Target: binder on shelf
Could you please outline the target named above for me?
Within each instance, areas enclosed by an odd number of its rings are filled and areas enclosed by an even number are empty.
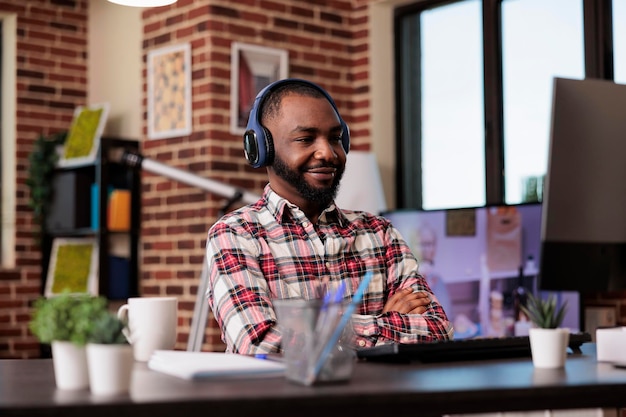
[[[109,285],[108,298],[110,299],[117,300],[126,299],[131,296],[130,291],[130,262],[128,258],[113,256],[109,256]]]
[[[91,186],[91,211],[90,215],[91,219],[91,226],[92,230],[97,231],[99,228],[99,187],[97,183],[93,183]]]
[[[112,231],[130,231],[130,217],[131,195],[130,190],[114,189],[109,196],[108,213],[108,229]]]
[[[53,191],[48,212],[45,221],[46,228],[50,231],[57,231],[61,230],[65,231],[83,228],[89,228],[91,221],[90,217],[91,201],[86,198],[80,198],[80,196],[84,196],[93,181],[88,174],[81,171],[60,171],[54,174],[51,178],[51,187]]]

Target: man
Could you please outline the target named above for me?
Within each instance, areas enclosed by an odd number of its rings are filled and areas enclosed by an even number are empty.
[[[280,352],[281,337],[271,300],[293,298],[312,299],[321,297],[322,287],[334,288],[344,281],[346,298],[350,300],[366,271],[373,271],[373,278],[353,319],[357,346],[366,347],[395,341],[406,343],[450,339],[453,333],[450,322],[425,281],[418,273],[418,262],[398,232],[386,219],[366,213],[341,210],[333,204],[345,166],[349,142],[349,132],[332,99],[321,87],[304,80],[289,79],[276,82],[262,90],[255,100],[244,139],[244,150],[249,163],[254,167],[266,166],[269,180],[261,200],[226,215],[208,231],[207,256],[209,276],[209,304],[221,329],[227,351],[248,354]]]

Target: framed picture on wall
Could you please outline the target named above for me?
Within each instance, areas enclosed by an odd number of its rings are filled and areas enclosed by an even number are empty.
[[[192,131],[191,84],[191,47],[189,43],[165,47],[150,51],[147,56],[148,107],[147,111],[148,121],[148,139],[162,139],[189,135]]]
[[[55,296],[67,291],[73,294],[86,293],[98,295],[98,244],[94,238],[55,238],[53,242],[47,276],[45,290],[45,297]]]
[[[234,42],[231,47],[231,77],[230,130],[232,134],[243,135],[254,100],[258,92],[269,83],[288,77],[288,51],[280,49]]]
[[[105,126],[109,111],[109,103],[102,103],[85,106],[78,106],[75,110],[72,122],[65,141],[58,163],[59,167],[65,167],[78,166],[94,162],[98,152],[100,143],[100,139]]]

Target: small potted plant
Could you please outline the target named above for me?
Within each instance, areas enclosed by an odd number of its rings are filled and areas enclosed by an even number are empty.
[[[87,294],[72,294],[65,292],[59,295],[48,298],[40,298],[35,301],[33,313],[29,326],[32,333],[44,344],[51,344],[56,386],[61,389],[80,389],[87,388],[89,383],[85,346],[91,333],[91,328],[95,319],[101,315],[106,309],[106,299]]]
[[[92,326],[87,345],[87,352],[90,386],[92,393],[98,395],[113,395],[125,393],[129,391],[134,358],[132,348],[125,336],[127,325],[126,321],[121,320],[113,313],[106,311],[96,318]]]
[[[529,338],[533,363],[536,368],[563,368],[567,354],[567,348],[569,341],[569,330],[561,327],[567,308],[567,302],[565,302],[559,307],[557,302],[557,298],[552,294],[544,299],[538,296],[528,293],[527,304],[520,307],[524,313],[535,326],[529,329]]]

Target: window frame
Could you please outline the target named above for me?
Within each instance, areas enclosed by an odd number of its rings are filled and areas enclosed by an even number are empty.
[[[395,83],[396,103],[396,182],[398,186],[395,205],[399,208],[423,209],[421,153],[421,98],[419,78],[407,87],[403,83],[403,73],[417,74],[420,78],[419,45],[408,51],[403,40],[403,20],[408,16],[418,14],[430,9],[450,5],[464,0],[424,0],[396,8],[394,12]],[[505,204],[505,179],[503,109],[502,42],[502,29],[501,8],[503,0],[482,0],[483,32],[484,105],[485,155],[485,206]],[[585,77],[613,80],[612,0],[583,0],[583,36],[585,59]],[[410,30],[419,38],[419,23]],[[406,95],[415,99],[406,104]],[[414,59],[407,63],[407,57]],[[414,112],[406,112],[407,107]],[[405,142],[403,138],[412,138]],[[407,130],[413,133],[406,134]]]

